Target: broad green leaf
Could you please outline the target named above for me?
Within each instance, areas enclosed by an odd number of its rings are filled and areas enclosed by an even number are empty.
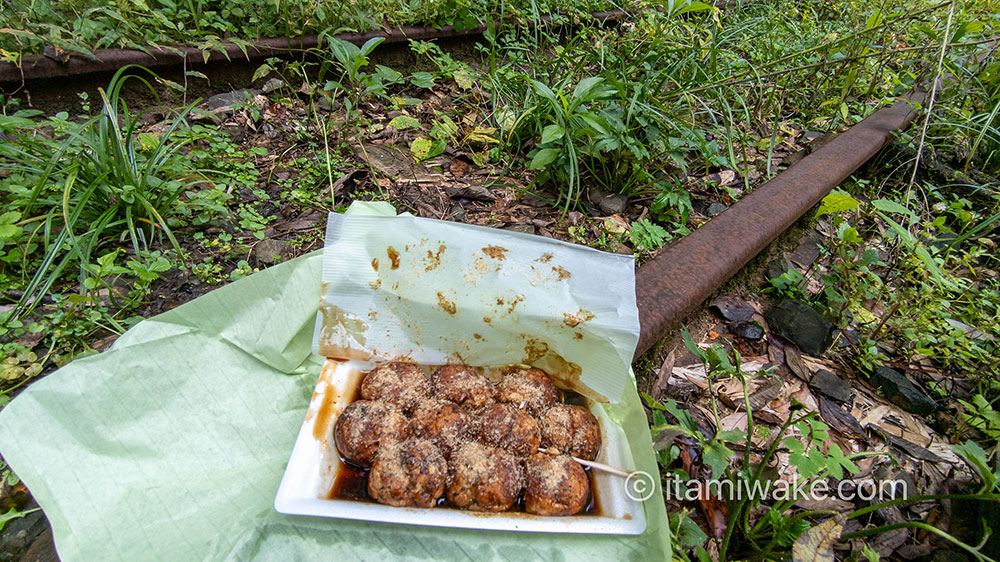
[[[906,207],[894,201],[885,199],[879,199],[871,201],[871,203],[875,208],[887,213],[901,214],[904,215],[914,222],[917,220],[917,216]]]
[[[874,249],[867,249],[862,252],[861,257],[861,262],[866,265],[881,264],[880,259],[879,261],[878,251]]]
[[[0,129],[6,130],[19,129],[25,129],[32,128],[36,125],[34,121],[21,117],[14,116],[0,115]]]
[[[376,65],[376,73],[383,81],[393,83],[400,81],[404,77],[401,73],[391,68],[381,65]]]
[[[421,126],[420,122],[416,119],[412,117],[404,115],[399,115],[391,120],[388,125],[393,127],[398,130],[405,130],[411,128],[420,128]]]
[[[708,537],[694,521],[688,516],[683,514],[671,513],[670,517],[676,521],[679,517],[677,542],[686,548],[694,548],[704,544]]]
[[[413,85],[422,88],[432,88],[434,85],[434,76],[428,72],[415,72],[410,76],[410,80]]]
[[[833,191],[824,197],[818,210],[816,216],[820,216],[853,210],[859,207],[860,203],[850,195],[841,191]]]
[[[434,138],[440,140],[444,140],[448,139],[458,132],[458,125],[446,115],[441,114],[435,120],[430,132],[430,135]]]
[[[434,142],[424,137],[420,137],[413,140],[410,147],[411,152],[417,161],[421,161],[428,158]]]
[[[360,49],[360,53],[366,56],[371,53],[374,49],[386,39],[385,37],[373,37],[364,43]]]
[[[22,217],[22,213],[18,211],[8,211],[0,215],[0,224],[11,225],[19,221]]]
[[[746,432],[741,430],[727,430],[716,433],[716,439],[726,442],[735,443],[746,441]]]
[[[697,357],[704,363],[707,362],[707,353],[699,347],[694,341],[686,327],[682,327],[681,331],[682,339],[686,347]]]
[[[533,87],[537,94],[541,96],[546,99],[554,101],[556,99],[556,95],[549,87],[542,83],[536,80],[531,81]]]
[[[888,225],[891,231],[897,235],[901,240],[912,245],[915,241],[914,237],[904,228],[897,222],[884,213],[879,213],[879,215]]]
[[[472,74],[466,70],[458,70],[453,74],[453,78],[459,87],[464,90],[470,89],[472,87],[474,82],[474,78]]]
[[[922,245],[918,245],[913,248],[914,253],[921,259],[931,274],[932,278],[938,283],[948,287],[955,288],[955,284],[945,279],[937,263],[926,248]]]
[[[559,124],[550,124],[543,129],[541,136],[541,143],[546,144],[550,143],[563,137],[565,130]]]
[[[686,13],[692,13],[705,11],[712,10],[714,6],[701,2],[692,2],[687,5],[681,8],[674,13],[676,15],[682,15]]]
[[[609,134],[608,129],[602,121],[600,117],[589,113],[583,113],[578,116],[585,121],[589,125],[600,134],[605,135]]]
[[[854,244],[859,243],[863,241],[854,227],[847,226],[849,227],[843,229],[841,235],[841,239],[846,242]]]
[[[712,478],[720,478],[729,463],[729,460],[735,453],[718,440],[712,440],[703,448],[703,458],[705,463],[712,468]]]
[[[528,167],[535,170],[541,170],[556,160],[560,151],[554,148],[546,148],[538,151],[534,156]]]
[[[573,92],[573,99],[580,101],[588,101],[593,98],[589,98],[594,91],[603,81],[603,77],[590,77],[580,80]]]

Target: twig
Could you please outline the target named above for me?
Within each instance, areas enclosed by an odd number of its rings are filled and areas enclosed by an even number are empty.
[[[954,2],[949,7],[948,17],[942,40],[936,74],[929,97],[928,107],[926,112],[912,172],[903,201],[905,205],[909,204],[910,196],[919,168],[922,153],[925,142],[930,119],[935,103],[939,83],[943,81],[943,73],[944,59],[948,44],[948,40],[954,12]],[[912,229],[914,221],[910,220],[907,225],[907,230]]]
[[[593,461],[589,461],[575,457],[570,457],[575,461],[580,464],[594,469],[624,477],[631,476],[632,472],[628,471],[602,463]],[[556,454],[555,450],[540,448],[539,452],[550,454]]]

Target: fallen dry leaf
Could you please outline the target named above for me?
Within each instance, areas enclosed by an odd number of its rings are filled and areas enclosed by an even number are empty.
[[[803,361],[801,352],[796,345],[790,343],[785,346],[784,350],[785,362],[794,374],[804,381],[808,382],[811,378],[811,373]]]
[[[749,398],[750,407],[754,411],[764,407],[767,404],[782,395],[784,387],[784,383],[780,378],[774,377],[768,377],[767,381],[752,392]]]
[[[673,374],[675,359],[675,352],[671,351],[664,360],[658,372],[656,380],[653,385],[651,394],[654,398],[659,399],[664,395],[669,387],[669,381]]]
[[[443,189],[450,198],[462,198],[490,202],[494,201],[498,198],[487,188],[480,185],[470,185],[466,186],[444,186]]]
[[[465,175],[469,168],[469,164],[461,159],[457,158],[451,161],[450,170],[454,176],[459,177]]]
[[[709,307],[716,309],[724,319],[730,322],[746,322],[750,320],[754,313],[753,307],[743,299],[737,296],[727,295],[716,298]]]
[[[833,546],[839,539],[843,529],[843,525],[847,518],[845,514],[840,514],[816,526],[809,529],[797,538],[793,546],[792,553],[794,562],[831,562],[835,561]]]
[[[845,436],[852,439],[865,439],[865,433],[863,428],[853,416],[848,412],[835,403],[825,397],[821,396],[819,398],[820,414],[823,420],[834,429]]]
[[[699,488],[699,492],[698,501],[703,513],[711,528],[712,534],[716,539],[721,539],[725,534],[728,516],[726,504],[719,499],[711,495],[710,490],[707,484],[703,482],[697,482],[696,484]]]

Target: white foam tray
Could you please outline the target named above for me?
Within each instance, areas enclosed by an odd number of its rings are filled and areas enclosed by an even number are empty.
[[[487,514],[442,508],[401,508],[357,501],[328,499],[335,478],[342,465],[332,441],[332,429],[337,417],[350,402],[364,370],[371,368],[371,364],[355,361],[327,361],[321,374],[278,490],[274,504],[277,511],[284,514],[316,516],[414,525],[510,531],[567,533],[635,535],[643,533],[647,525],[642,504],[626,496],[623,477],[595,471],[593,479],[599,504],[599,514],[562,517],[546,517],[517,512],[491,513]],[[601,423],[603,446],[597,461],[632,471],[634,466],[624,432],[608,418],[599,407],[592,411]]]

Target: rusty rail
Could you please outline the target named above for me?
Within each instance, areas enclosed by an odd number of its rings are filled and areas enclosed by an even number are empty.
[[[891,105],[877,111],[760,187],[637,270],[636,289],[640,322],[640,336],[635,358],[646,352],[731,277],[834,188],[881,149],[889,141],[891,133],[908,125],[918,112],[912,107],[924,100],[925,92],[917,91]]]
[[[73,54],[65,64],[42,55],[30,55],[23,57],[20,66],[8,63],[0,63],[0,83],[13,83],[46,78],[65,77],[104,72],[113,72],[126,65],[134,64],[152,68],[186,64],[193,68],[216,64],[224,64],[235,59],[258,60],[275,56],[282,56],[320,46],[321,40],[317,34],[294,38],[270,38],[257,41],[244,52],[237,44],[226,43],[221,50],[211,51],[206,62],[201,49],[185,46],[150,48],[148,52],[124,49],[103,49],[96,51],[93,58]],[[409,40],[427,40],[480,35],[487,29],[483,23],[476,27],[459,31],[450,25],[439,28],[427,27],[406,27],[364,32],[349,32],[332,36],[360,45],[373,38],[385,38],[384,44],[404,43]],[[622,9],[605,12],[594,12],[590,15],[596,20],[603,23],[614,23],[625,19],[630,14]],[[547,26],[552,23],[552,16],[541,16],[539,25]],[[536,25],[531,21],[529,28]]]

